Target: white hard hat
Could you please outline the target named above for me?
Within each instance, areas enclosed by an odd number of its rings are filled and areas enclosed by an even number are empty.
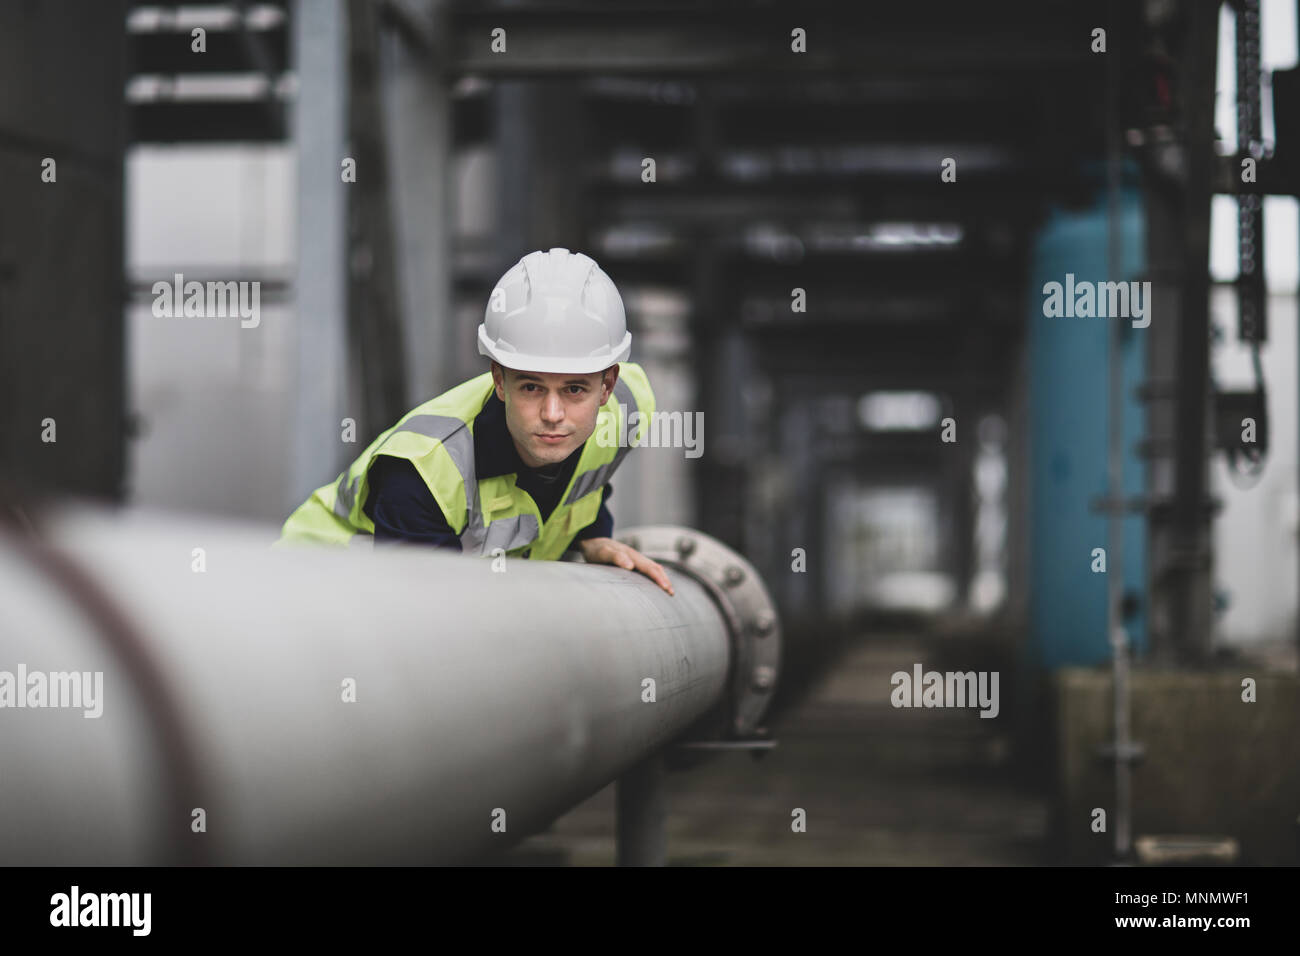
[[[623,302],[613,282],[590,257],[559,247],[527,254],[503,275],[491,294],[478,335],[478,351],[510,369],[548,373],[586,374],[603,370],[628,358],[632,336],[627,330]]]

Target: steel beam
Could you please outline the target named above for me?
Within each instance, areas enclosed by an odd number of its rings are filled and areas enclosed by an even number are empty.
[[[1215,161],[1213,146],[1213,113],[1218,13],[1216,4],[1189,4],[1176,28],[1181,69],[1177,98],[1182,117],[1176,140],[1153,139],[1146,166],[1147,254],[1155,312],[1148,338],[1148,375],[1150,383],[1177,383],[1171,393],[1148,392],[1147,451],[1151,458],[1147,493],[1158,506],[1149,514],[1151,652],[1155,663],[1196,665],[1210,659],[1212,617],[1212,537],[1208,474],[1207,416],[1210,402],[1208,285],[1209,219]]]
[[[689,3],[672,8],[596,3],[557,9],[541,4],[479,6],[457,5],[451,13],[448,69],[454,74],[508,77],[597,73],[625,75],[732,74],[881,75],[900,72],[947,75],[968,71],[1003,76],[1029,71],[1052,74],[1080,68],[1090,57],[1087,45],[1077,41],[1093,24],[1085,12],[1018,0],[993,10],[962,4],[882,11],[846,18],[838,4],[803,4],[794,20],[788,10],[753,8],[738,17],[730,5]],[[792,27],[804,28],[808,42],[806,54],[791,55]],[[505,30],[506,50],[493,50],[494,30]],[[934,23],[942,20],[948,28],[944,34],[935,33]]]
[[[346,152],[346,21],[343,0],[297,1],[292,17],[293,57],[298,75],[298,92],[293,115],[293,137],[296,145],[298,186],[295,324],[297,356],[291,433],[293,440],[289,479],[284,498],[286,514],[321,482],[321,475],[336,474],[342,466],[346,446],[339,441],[341,421],[348,412],[346,337],[346,185],[341,182],[341,162]],[[358,418],[354,407],[349,417]]]

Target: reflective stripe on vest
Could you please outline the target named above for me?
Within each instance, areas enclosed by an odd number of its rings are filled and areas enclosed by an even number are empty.
[[[483,554],[499,547],[507,551],[526,545],[538,536],[539,528],[536,518],[527,514],[504,518],[485,524],[479,498],[479,491],[474,459],[473,437],[465,422],[455,417],[423,414],[406,419],[370,456],[372,461],[395,434],[409,432],[439,440],[451,458],[465,486],[468,513],[466,526],[460,535],[463,549],[468,552]],[[350,480],[346,471],[338,481],[334,513],[346,520],[350,515],[363,477],[360,473]]]
[[[457,417],[438,415],[420,414],[403,421],[370,456],[371,461],[395,435],[402,432],[409,432],[439,440],[450,456],[465,482],[467,490],[473,485],[476,491],[473,438],[465,422]],[[363,476],[359,474],[349,482],[349,474],[346,470],[339,478],[334,509],[334,513],[345,520],[349,518]]]
[[[632,434],[637,425],[629,426],[630,414],[622,420],[622,433],[619,446],[613,461],[578,476],[563,503],[568,504],[599,488],[603,487],[618,467],[632,446],[631,442]],[[631,389],[621,376],[615,385],[614,394],[617,402],[635,411],[639,408]]]

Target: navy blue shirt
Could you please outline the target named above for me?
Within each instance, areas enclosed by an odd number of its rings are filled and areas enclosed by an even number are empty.
[[[461,543],[414,464],[410,460],[380,454],[375,457],[368,470],[369,491],[362,510],[374,524],[375,543],[398,540],[412,541],[461,550]],[[540,468],[529,468],[520,458],[506,425],[504,404],[493,391],[474,421],[473,436],[476,474],[481,479],[512,473],[516,474],[516,486],[534,498],[543,522],[555,510],[575,471],[584,446],[578,448],[562,462]],[[575,534],[574,541],[612,535],[614,521],[605,503],[613,493],[608,482],[603,488],[601,505],[595,521]]]

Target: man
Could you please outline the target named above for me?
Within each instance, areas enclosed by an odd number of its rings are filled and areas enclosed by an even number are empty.
[[[611,279],[588,256],[555,248],[528,254],[506,272],[492,292],[478,335],[478,351],[491,359],[490,370],[417,407],[378,437],[335,482],[317,489],[285,522],[280,542],[309,541],[347,545],[366,535],[375,542],[406,541],[458,549],[468,554],[554,560],[575,547],[587,562],[612,564],[647,575],[670,594],[674,592],[663,566],[612,538],[612,518],[604,502],[613,493],[608,481],[632,446],[645,435],[654,407],[653,393],[641,366],[624,362],[632,345],[621,298]]]

